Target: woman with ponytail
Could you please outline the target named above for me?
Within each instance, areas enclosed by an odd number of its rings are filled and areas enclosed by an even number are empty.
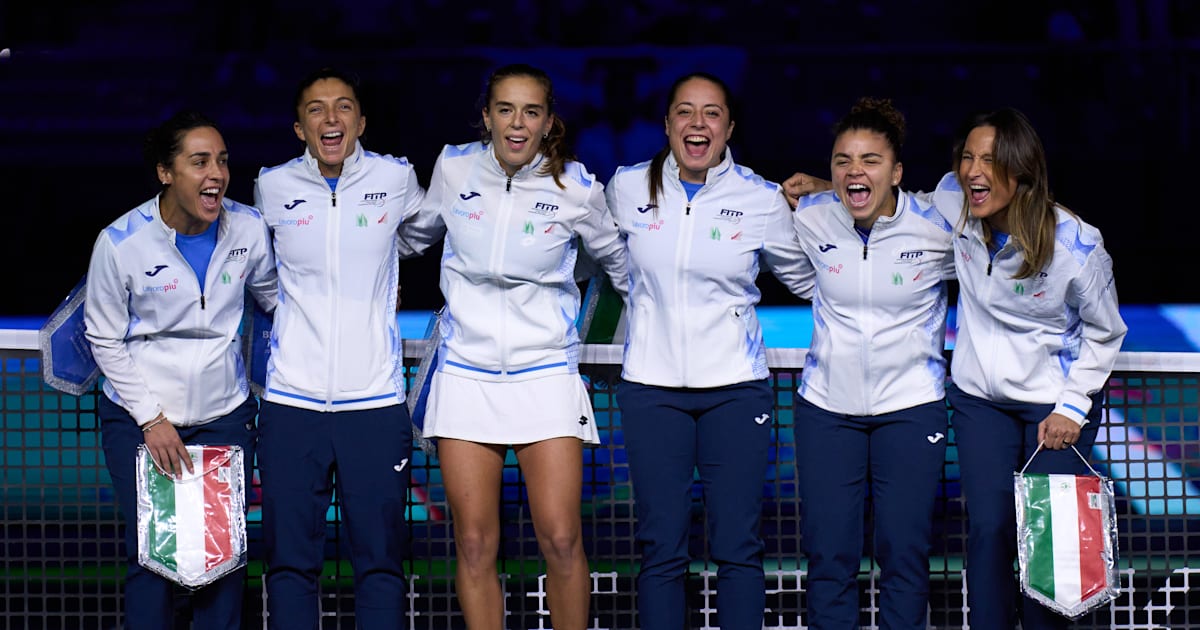
[[[710,557],[717,566],[718,625],[725,630],[761,630],[765,603],[762,539],[759,534],[764,480],[771,441],[775,395],[769,382],[764,339],[754,309],[761,295],[754,282],[763,264],[797,295],[812,285],[813,274],[794,235],[791,212],[778,185],[735,163],[727,146],[735,124],[728,86],[712,75],[697,73],[679,78],[670,89],[665,128],[669,144],[651,161],[619,168],[608,186],[608,203],[626,239],[630,268],[630,309],[622,375],[617,391],[637,515],[637,541],[643,558],[637,581],[640,628],[678,630],[688,627],[685,581],[690,563],[688,548],[694,474],[698,471],[706,509]]]
[[[581,303],[573,273],[580,243],[608,274],[614,287],[624,296],[628,282],[624,245],[605,203],[603,185],[573,158],[564,140],[565,126],[555,113],[552,82],[542,70],[526,65],[507,65],[492,72],[483,95],[481,141],[445,147],[436,162],[422,213],[446,227],[440,286],[445,299],[438,360],[429,396],[423,435],[438,439],[438,455],[453,522],[457,555],[456,588],[467,626],[473,630],[504,628],[503,596],[497,573],[502,475],[507,448],[512,447],[525,480],[536,537],[546,562],[546,588],[552,626],[559,630],[583,630],[588,624],[590,580],[581,526],[582,445],[599,443],[590,398],[577,370],[580,342],[574,323]]]

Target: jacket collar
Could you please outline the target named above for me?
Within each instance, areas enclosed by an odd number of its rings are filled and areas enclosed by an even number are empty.
[[[877,218],[871,229],[887,226],[898,222],[904,213],[908,212],[908,207],[911,202],[911,197],[904,190],[897,188],[897,194],[896,209],[893,215],[889,216],[881,216]],[[841,212],[838,213],[838,221],[847,226],[853,229],[854,221],[850,214],[846,209],[842,200],[841,200],[834,191],[834,195],[842,205]]]
[[[539,152],[530,162],[519,169],[512,177],[513,180],[522,180],[528,177],[537,175],[545,159],[544,153]],[[491,143],[482,145],[487,156],[486,160],[492,170],[500,176],[507,179],[508,177],[507,173],[503,166],[496,157],[494,148]]]
[[[343,179],[359,170],[361,166],[365,151],[362,147],[360,142],[356,139],[354,149],[350,155],[344,160],[341,174],[339,180]],[[317,177],[323,179],[317,159],[311,153],[306,146],[302,159],[308,171]]]
[[[176,235],[177,231],[165,222],[161,216],[160,195],[155,195],[149,202],[149,208],[153,221],[173,243]],[[222,199],[222,204],[217,221],[218,223],[218,242],[228,227],[227,215],[231,206],[231,200],[226,197]]]
[[[733,161],[731,149],[727,146],[721,161],[716,165],[707,170],[705,186],[713,184],[720,178],[725,176],[735,165]],[[681,188],[682,183],[679,177],[679,166],[672,151],[668,151],[666,160],[664,164],[664,179]]]

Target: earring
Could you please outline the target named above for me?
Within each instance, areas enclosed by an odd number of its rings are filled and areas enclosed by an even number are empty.
[[[546,133],[543,135],[543,139],[548,139],[548,133]]]

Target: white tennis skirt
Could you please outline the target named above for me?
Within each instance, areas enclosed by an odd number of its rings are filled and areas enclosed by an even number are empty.
[[[453,438],[488,444],[526,444],[557,437],[575,437],[589,444],[600,444],[589,393],[578,374],[562,374],[515,382],[492,382],[475,380],[452,374],[438,372],[432,376],[423,432],[424,437]]]

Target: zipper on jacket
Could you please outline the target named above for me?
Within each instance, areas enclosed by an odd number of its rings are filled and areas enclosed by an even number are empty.
[[[690,216],[690,212],[691,204],[689,200],[685,208],[685,216]]]
[[[510,175],[508,178],[507,176],[506,187],[506,192],[511,192],[512,178]]]
[[[863,260],[867,260],[868,254],[868,247],[866,243],[864,243],[862,253],[862,258]]]
[[[202,293],[200,296],[200,305],[202,310],[204,310],[206,305],[205,295]]]
[[[992,263],[990,260],[987,265],[986,271],[986,275],[990,277],[992,270]]]
[[[336,200],[337,196],[336,195],[336,191],[331,191],[331,202],[333,207],[336,207]]]

